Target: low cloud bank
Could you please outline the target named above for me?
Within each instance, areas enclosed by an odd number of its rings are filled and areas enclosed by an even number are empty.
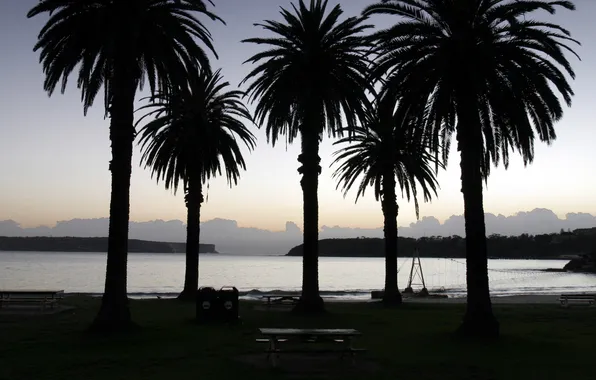
[[[287,222],[284,231],[272,231],[255,228],[239,227],[236,221],[217,218],[201,223],[201,242],[215,244],[218,251],[223,253],[246,254],[285,254],[292,247],[302,242],[301,229],[293,222]],[[489,213],[485,214],[487,234],[516,235],[527,233],[532,235],[556,232],[562,230],[596,227],[596,216],[585,213],[568,213],[564,219],[560,219],[550,209],[535,209],[528,212],[519,212],[512,216],[496,215]],[[17,222],[10,220],[0,221],[0,236],[65,236],[88,237],[107,236],[109,221],[107,217],[97,219],[75,219],[59,222],[53,227],[22,228]],[[131,239],[174,242],[185,242],[185,223],[179,220],[164,221],[156,220],[147,222],[131,222],[129,235]],[[424,217],[406,227],[400,227],[399,234],[408,237],[464,235],[464,215],[453,215],[442,224],[434,217]],[[383,237],[382,228],[371,229],[351,228],[336,226],[321,226],[320,238]]]

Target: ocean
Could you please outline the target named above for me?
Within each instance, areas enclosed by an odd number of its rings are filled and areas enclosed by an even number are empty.
[[[106,253],[12,252],[0,252],[0,289],[62,289],[67,293],[81,293],[97,295],[102,294],[105,278]],[[239,289],[242,298],[259,298],[263,293],[276,292],[298,293],[301,286],[302,261],[300,257],[202,254],[199,261],[199,281],[201,286],[234,286]],[[559,294],[563,292],[596,292],[596,275],[544,271],[550,268],[561,269],[567,260],[489,260],[489,275],[491,291],[494,296],[541,294]],[[384,260],[380,258],[340,258],[322,257],[319,263],[320,290],[324,297],[343,299],[370,299],[370,291],[382,289],[384,281]],[[130,253],[129,258],[128,292],[131,298],[175,297],[182,287],[184,276],[184,254],[154,254]],[[426,287],[432,292],[441,292],[452,297],[465,297],[465,259],[421,258],[421,265]],[[399,287],[402,291],[407,285],[411,267],[412,258],[399,258]],[[421,288],[421,277],[414,277],[414,290]]]

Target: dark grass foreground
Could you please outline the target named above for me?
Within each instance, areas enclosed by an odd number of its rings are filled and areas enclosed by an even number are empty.
[[[77,309],[58,314],[33,317],[0,316],[0,379],[12,380],[25,379],[128,379],[235,379],[278,379],[291,378],[292,374],[244,364],[236,358],[265,349],[254,344],[256,327],[333,327],[358,328],[364,335],[357,344],[369,349],[367,360],[373,361],[377,369],[372,375],[354,371],[327,374],[326,378],[357,379],[590,379],[596,378],[594,359],[596,343],[596,308],[561,309],[558,305],[514,306],[495,305],[495,311],[502,325],[502,339],[496,343],[461,342],[454,339],[450,333],[458,327],[463,311],[463,305],[404,304],[400,309],[385,309],[375,304],[327,304],[328,314],[316,317],[301,317],[289,312],[258,311],[249,303],[241,303],[242,324],[233,326],[199,326],[192,323],[194,306],[174,300],[131,301],[133,316],[142,329],[125,335],[113,336],[90,335],[86,331],[95,314],[100,302],[86,298],[69,298],[64,302],[76,305]]]

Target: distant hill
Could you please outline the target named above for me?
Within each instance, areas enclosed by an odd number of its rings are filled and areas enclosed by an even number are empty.
[[[46,251],[51,252],[107,252],[108,242],[108,237],[0,237],[0,251],[38,251],[42,252]],[[178,243],[160,242],[130,239],[128,243],[128,252],[151,253],[185,253],[186,243]],[[199,253],[217,253],[214,244],[199,244]]]
[[[596,228],[591,228],[550,234],[536,235],[505,236],[493,234],[488,237],[488,255],[492,258],[527,259],[550,259],[591,253],[596,247]],[[400,256],[411,256],[417,247],[421,257],[434,257],[461,258],[465,257],[465,238],[459,236],[443,237],[433,237],[411,238],[399,237],[398,247]],[[324,257],[384,257],[384,239],[378,238],[351,238],[347,239],[324,239],[319,241],[319,256]],[[302,256],[303,246],[299,245],[291,249],[286,256]]]

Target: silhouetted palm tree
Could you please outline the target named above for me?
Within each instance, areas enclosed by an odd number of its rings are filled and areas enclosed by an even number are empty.
[[[400,20],[391,27],[376,34],[379,54],[374,76],[387,75],[387,88],[400,92],[401,104],[422,104],[429,109],[428,126],[436,136],[443,133],[446,140],[455,131],[461,158],[461,173],[465,220],[467,272],[467,308],[459,333],[470,336],[496,337],[499,333],[499,325],[492,312],[488,281],[486,239],[483,203],[483,182],[489,175],[491,163],[502,161],[507,168],[510,150],[520,152],[526,165],[533,160],[535,132],[542,141],[549,143],[555,139],[554,123],[564,114],[556,91],[570,105],[573,92],[564,73],[575,76],[564,51],[574,53],[567,44],[575,43],[568,31],[554,24],[536,20],[533,11],[544,10],[554,14],[556,7],[575,9],[570,1],[518,0],[389,0],[372,5],[364,10],[363,15],[382,14],[400,16]]]
[[[348,125],[355,125],[355,117],[362,114],[362,105],[368,103],[364,90],[371,87],[367,79],[367,62],[364,57],[366,40],[360,34],[370,27],[362,24],[362,19],[353,17],[340,21],[343,12],[339,4],[327,13],[327,0],[311,0],[309,7],[301,0],[296,7],[293,3],[293,13],[283,8],[281,12],[284,22],[266,21],[259,25],[274,35],[269,38],[253,38],[242,41],[265,45],[266,50],[251,57],[247,62],[259,64],[243,81],[253,80],[248,89],[252,101],[257,100],[255,116],[259,126],[265,124],[268,138],[274,145],[281,135],[285,135],[288,143],[292,143],[300,133],[302,153],[297,159],[302,165],[298,170],[302,177],[304,216],[303,273],[302,296],[296,308],[299,311],[316,312],[325,310],[323,301],[319,294],[318,269],[318,178],[320,171],[319,144],[325,131],[332,136],[339,134],[342,123],[342,109],[348,120]]]
[[[151,103],[141,108],[151,110],[138,121],[140,122],[147,117],[156,117],[141,129],[139,142],[142,146],[142,164],[151,169],[158,182],[163,179],[166,189],[172,189],[176,193],[181,180],[184,187],[187,213],[186,266],[184,287],[179,299],[194,299],[198,285],[198,262],[200,230],[200,208],[204,199],[203,190],[209,179],[224,173],[230,186],[237,183],[240,173],[240,168],[245,169],[245,162],[239,145],[240,141],[250,149],[254,149],[255,139],[242,120],[252,121],[251,115],[241,101],[244,94],[240,91],[227,91],[228,82],[223,82],[219,70],[212,74],[210,70],[202,70],[196,74],[189,77],[189,86],[170,93],[159,92],[150,98]]]
[[[51,17],[40,32],[38,41],[33,50],[41,50],[40,58],[45,75],[44,89],[51,95],[57,86],[61,83],[61,92],[65,91],[68,77],[78,65],[77,87],[81,90],[85,115],[103,86],[106,112],[110,117],[110,134],[112,157],[109,168],[112,173],[109,232],[105,288],[100,310],[92,326],[98,329],[121,329],[132,325],[127,296],[127,253],[129,214],[129,198],[132,152],[135,133],[133,123],[134,100],[136,92],[147,79],[152,93],[157,89],[167,90],[172,84],[185,82],[186,67],[198,61],[202,66],[208,67],[209,63],[204,50],[196,43],[199,41],[213,51],[210,34],[192,12],[197,12],[216,19],[201,0],[133,0],[129,1],[111,0],[76,1],[72,0],[42,0],[27,13],[31,17],[47,12]]]
[[[396,199],[396,186],[398,185],[408,201],[413,198],[417,217],[419,216],[418,185],[421,189],[425,201],[430,201],[433,192],[436,196],[438,185],[433,167],[443,167],[443,163],[438,161],[430,149],[431,140],[426,136],[426,132],[417,124],[423,121],[405,110],[394,110],[394,103],[390,97],[376,104],[375,109],[371,110],[364,125],[354,129],[354,135],[340,140],[333,144],[350,144],[335,153],[336,158],[334,162],[340,164],[334,175],[338,180],[338,187],[342,187],[346,194],[360,178],[356,200],[365,193],[366,187],[373,186],[376,200],[381,202],[384,219],[385,263],[385,282],[383,302],[387,305],[401,304],[402,299],[398,289],[397,257],[398,249],[398,205]]]

